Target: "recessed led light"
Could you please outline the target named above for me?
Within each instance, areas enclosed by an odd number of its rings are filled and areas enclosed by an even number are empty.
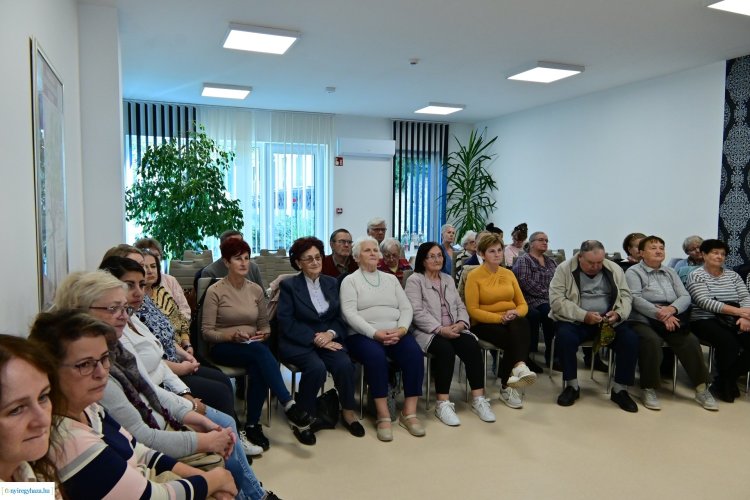
[[[219,84],[204,83],[203,87],[202,96],[209,97],[233,99],[237,99],[241,100],[246,98],[252,90],[252,87],[231,85]]]
[[[575,75],[584,71],[584,67],[580,66],[565,64],[545,62],[538,62],[535,67],[531,68],[508,77],[511,80],[515,80],[542,83],[549,83]]]
[[[750,0],[723,0],[707,6],[710,8],[750,16]]]
[[[423,108],[416,110],[415,113],[424,114],[446,115],[454,113],[465,109],[465,105],[451,104],[440,103],[430,102],[429,105]]]
[[[224,48],[239,50],[277,54],[284,54],[299,37],[301,33],[293,31],[272,28],[253,26],[231,23],[226,37],[223,44]]]

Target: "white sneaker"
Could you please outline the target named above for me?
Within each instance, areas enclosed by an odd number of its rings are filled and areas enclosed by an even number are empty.
[[[695,392],[695,401],[699,403],[704,409],[711,411],[718,411],[719,407],[713,396],[708,389],[707,389],[702,392]]]
[[[523,408],[523,401],[519,393],[515,388],[508,386],[508,387],[500,389],[500,398],[505,404],[511,408],[518,409]]]
[[[536,382],[537,374],[530,370],[526,364],[522,362],[522,364],[513,368],[510,377],[508,378],[507,385],[513,388],[522,388],[533,384]]]
[[[447,401],[438,401],[436,405],[435,412],[436,417],[445,424],[449,426],[457,426],[461,423],[455,412],[455,407],[454,403]]]
[[[648,389],[643,389],[643,396],[642,398],[644,406],[649,409],[657,411],[661,409],[660,402],[658,398],[655,390],[647,388]]]
[[[472,412],[478,415],[481,420],[485,422],[496,422],[496,417],[491,408],[488,400],[483,396],[479,396],[475,398],[472,404]]]
[[[252,443],[247,439],[246,432],[243,430],[239,432],[239,440],[246,456],[257,456],[262,454],[263,448]]]

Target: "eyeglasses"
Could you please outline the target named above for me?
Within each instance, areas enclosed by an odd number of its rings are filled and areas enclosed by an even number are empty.
[[[354,240],[338,239],[340,240],[335,240],[334,244],[335,243],[342,245],[352,245],[353,241]]]
[[[130,306],[126,305],[115,305],[106,307],[102,306],[90,306],[89,309],[100,310],[107,311],[110,315],[115,316],[119,314],[124,312],[127,316],[131,316],[134,312],[134,308]]]
[[[440,254],[430,254],[426,256],[426,260],[430,260],[435,261],[443,260],[443,256],[441,252]]]
[[[388,229],[385,227],[381,227],[383,228],[377,227],[371,227],[370,230],[374,232],[384,232]]]
[[[109,354],[105,354],[105,355],[98,359],[90,359],[74,364],[60,364],[63,366],[77,369],[82,376],[86,376],[91,375],[99,364],[101,364],[102,368],[106,370],[109,370],[111,363]]]
[[[538,238],[533,241],[538,241],[548,243],[549,241],[548,239],[544,238]]]
[[[319,254],[318,254],[314,256],[310,256],[303,258],[297,259],[301,262],[306,263],[308,264],[313,262],[313,261],[317,262],[321,262],[323,257]]]

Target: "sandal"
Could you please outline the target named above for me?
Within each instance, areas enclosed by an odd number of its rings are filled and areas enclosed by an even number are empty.
[[[377,438],[381,441],[388,442],[393,440],[393,436],[390,417],[384,417],[376,420],[376,424]],[[380,423],[387,423],[390,425],[387,427],[380,427]]]
[[[425,429],[420,420],[418,419],[416,414],[403,415],[403,413],[399,413],[399,425],[405,428],[412,435],[418,437],[423,437],[426,433]]]

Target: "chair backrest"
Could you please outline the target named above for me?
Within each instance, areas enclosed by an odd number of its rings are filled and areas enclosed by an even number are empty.
[[[459,295],[462,301],[465,303],[465,288],[466,280],[468,276],[472,271],[481,265],[464,265],[462,273],[459,281],[458,290]]]
[[[552,258],[558,265],[566,260],[565,253],[565,249],[559,249],[555,250],[549,250],[544,254]]]
[[[273,256],[286,257],[287,253],[286,249],[282,248],[279,248],[275,250],[263,249],[261,249],[259,253],[260,256]]]
[[[213,255],[212,250],[208,249],[202,252],[197,252],[190,250],[186,250],[183,254],[182,260],[187,261],[193,261],[201,263],[201,267],[205,267],[213,262]]]
[[[615,262],[619,262],[622,261],[622,257],[620,252],[614,252],[612,253],[606,253],[605,256],[608,259]]]
[[[414,271],[412,269],[408,269],[403,271],[402,277],[400,281],[401,283],[402,288],[405,288],[406,282],[408,278],[412,275]]]
[[[679,261],[684,260],[678,257],[675,257],[671,258],[667,265],[667,267],[671,268],[675,269],[674,268]]]
[[[288,257],[277,256],[273,255],[259,255],[253,259],[259,268],[264,285],[269,286],[279,275],[287,273],[295,273],[298,272],[294,270],[291,265]]]
[[[191,261],[170,260],[169,265],[168,274],[176,278],[181,287],[185,290],[189,290],[193,288],[193,280],[196,272],[205,266],[202,262]]]
[[[211,365],[208,343],[204,339],[202,333],[202,323],[203,305],[207,289],[213,284],[220,280],[219,278],[205,277],[198,279],[196,289],[197,307],[192,319],[190,331],[191,343],[193,345],[196,358],[203,364]]]

